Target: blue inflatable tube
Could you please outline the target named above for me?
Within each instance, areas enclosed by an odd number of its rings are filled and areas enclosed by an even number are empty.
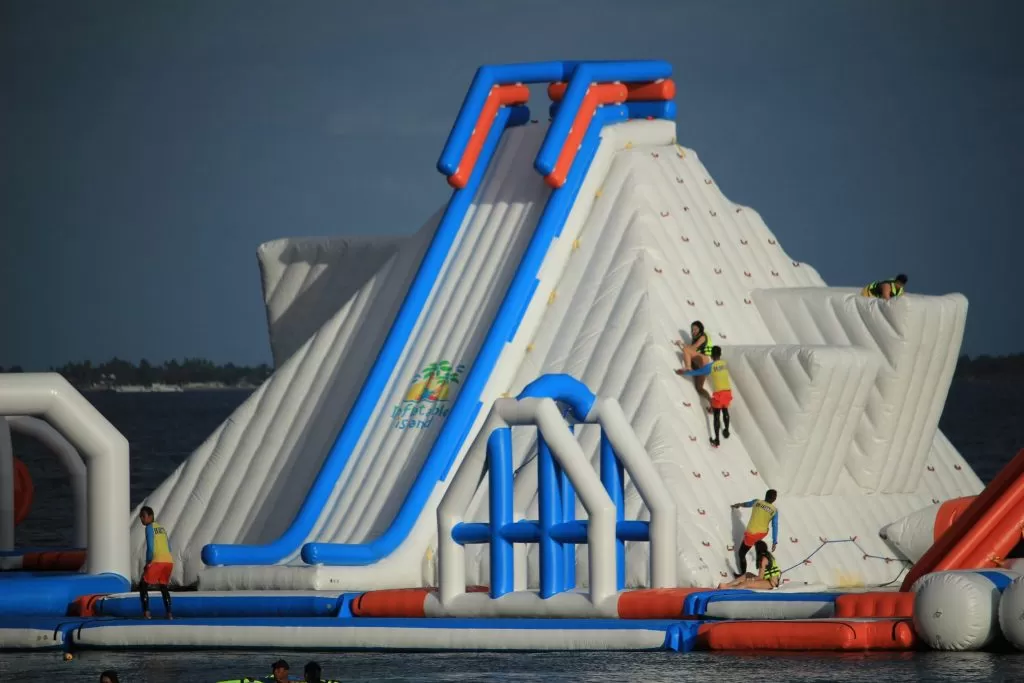
[[[600,131],[606,125],[626,120],[628,113],[625,106],[610,106],[599,109],[585,136],[579,152],[563,187],[552,192],[509,288],[453,407],[412,487],[407,494],[393,522],[381,536],[366,544],[307,543],[302,549],[302,559],[309,564],[352,565],[372,564],[394,551],[413,527],[437,482],[445,478],[483,405],[479,398],[505,344],[514,337],[539,282],[537,276],[551,242],[560,234],[600,143]],[[329,490],[321,498],[326,501]]]
[[[66,614],[69,606],[75,599],[84,595],[123,592],[130,588],[130,584],[124,577],[113,574],[103,574],[93,575],[80,573],[54,576],[22,577],[5,580],[0,591],[0,617],[13,616],[60,616]]]
[[[584,383],[568,374],[546,374],[528,384],[517,397],[518,399],[531,398],[550,398],[558,402],[564,403],[570,407],[575,420],[581,422],[586,420],[596,400],[596,396]]]
[[[545,176],[549,175],[554,169],[585,94],[592,83],[615,81],[651,81],[670,77],[672,73],[671,65],[667,62],[654,60],[648,61],[589,63],[580,64],[572,73],[558,112],[551,124],[535,160],[534,166],[538,172]]]
[[[312,530],[379,400],[411,334],[441,270],[503,133],[510,121],[529,120],[520,113],[513,120],[510,108],[502,107],[481,152],[480,158],[465,188],[454,192],[387,337],[323,465],[292,523],[282,536],[269,544],[259,545],[209,544],[203,548],[201,558],[206,565],[265,565],[277,563],[298,549]],[[307,561],[317,563],[315,552]],[[367,564],[377,558],[367,556]]]

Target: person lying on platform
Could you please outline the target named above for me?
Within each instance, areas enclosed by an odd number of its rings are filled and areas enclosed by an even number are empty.
[[[738,551],[738,576],[746,575],[746,555],[752,547],[766,536],[770,525],[773,539],[771,549],[773,553],[777,547],[778,529],[778,511],[774,505],[778,492],[772,488],[766,491],[764,500],[755,499],[742,503],[737,503],[730,506],[734,509],[743,508],[752,508],[752,512],[744,533],[743,539]]]
[[[691,371],[701,368],[710,362],[710,355],[713,348],[710,336],[706,332],[703,324],[700,320],[691,322],[691,344],[687,345],[678,339],[675,344],[683,352],[683,363],[682,368],[675,370],[676,374],[682,376]],[[710,397],[704,388],[705,376],[696,376],[695,381],[695,386],[698,393]]]
[[[737,589],[770,590],[778,587],[781,580],[781,571],[773,555],[764,541],[758,541],[755,545],[757,564],[759,570],[757,576],[746,572],[741,576],[730,582],[718,584],[718,589]]]
[[[720,446],[720,435],[728,439],[730,435],[730,422],[729,409],[732,399],[730,375],[726,363],[722,358],[722,350],[720,346],[714,346],[711,351],[711,363],[705,365],[699,369],[683,372],[683,376],[706,376],[710,375],[712,388],[708,412],[713,414],[714,432],[714,437],[710,439],[711,445],[716,448]],[[724,419],[724,431],[721,430],[721,423]]]
[[[145,506],[140,509],[139,518],[145,529],[146,545],[146,561],[139,587],[140,597],[144,619],[151,619],[148,590],[151,585],[157,587],[161,594],[167,618],[172,620],[171,601],[168,586],[173,570],[173,558],[166,530],[154,518],[154,513],[151,507]]]
[[[877,281],[871,283],[862,289],[861,295],[865,297],[878,298],[888,300],[903,295],[908,279],[905,274],[899,274],[891,280]]]

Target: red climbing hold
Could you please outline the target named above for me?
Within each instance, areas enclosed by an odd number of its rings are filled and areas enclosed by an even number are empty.
[[[661,268],[657,267],[655,267],[654,270],[656,273],[660,274],[663,272]]]
[[[694,471],[692,473],[694,477],[700,479],[702,475],[698,472]]]
[[[722,471],[722,476],[725,478],[729,478],[730,476],[730,472],[726,471]]]
[[[691,403],[687,401],[683,401],[683,406],[688,408],[691,407],[692,404]]]
[[[693,442],[697,441],[697,437],[693,435],[689,435],[689,438],[691,442]]]
[[[932,498],[932,502],[933,504],[937,504],[941,501],[940,500],[936,498]]]
[[[768,243],[772,245],[774,245],[776,244],[776,240],[774,239],[769,238]]]
[[[659,154],[655,152],[651,152],[651,156],[656,159],[659,158]]]
[[[741,245],[747,246],[748,242],[746,239],[741,239],[740,241]]]
[[[771,272],[772,276],[777,277],[779,276],[779,273],[777,271],[773,270]]]
[[[704,183],[708,185],[712,185],[713,184],[713,180],[709,179],[705,179],[704,182]]]
[[[716,217],[717,215],[717,213],[713,210],[709,210],[709,212],[712,217]]]
[[[705,540],[703,542],[702,540],[702,545],[706,547],[711,547],[711,543]]]
[[[750,299],[746,299],[745,297],[744,302],[745,304],[750,305],[752,304],[752,301]]]
[[[758,476],[758,471],[755,469],[751,469],[750,472],[753,476]]]
[[[678,176],[676,178],[676,182],[679,184],[683,184],[685,183],[684,179]]]
[[[682,271],[685,274],[690,274],[690,270],[687,268],[683,268]]]
[[[714,273],[717,274],[721,274],[723,269],[715,267],[717,268],[714,268]]]
[[[935,470],[934,466],[930,465],[926,466],[927,471],[932,472],[936,471]]]
[[[792,260],[792,265],[795,267],[799,267],[800,265],[800,263],[794,260],[793,262]]]
[[[695,306],[695,302],[693,300],[689,299],[687,299],[687,301],[688,305],[693,306]]]
[[[723,306],[724,304],[724,302],[716,299],[715,302],[717,306]]]
[[[962,470],[962,468],[959,464],[955,464],[954,467],[954,469],[958,471]]]
[[[794,543],[798,543],[798,540],[800,539],[793,537],[789,537],[790,542]]]
[[[681,236],[682,241],[685,242],[689,242],[689,238],[688,237],[684,235],[685,236]]]
[[[664,218],[669,216],[671,214],[667,211],[662,211],[661,213],[660,211],[660,216]]]
[[[704,516],[702,515],[706,515],[706,510],[702,508],[698,508],[698,514]]]
[[[752,273],[749,271],[744,271],[744,275],[749,278],[750,277],[752,277]]]

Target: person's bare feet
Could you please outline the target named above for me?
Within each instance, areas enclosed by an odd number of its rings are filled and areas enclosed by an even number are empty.
[[[172,614],[170,613],[168,613],[167,618],[169,620],[173,620],[174,618]]]
[[[148,610],[143,612],[143,618],[148,620],[152,619],[151,614]]]

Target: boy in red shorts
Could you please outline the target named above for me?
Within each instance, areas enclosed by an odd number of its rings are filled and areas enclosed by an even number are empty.
[[[139,518],[145,529],[146,537],[146,561],[139,587],[144,619],[150,619],[148,588],[152,586],[159,588],[168,620],[172,619],[171,602],[168,586],[173,569],[173,558],[168,537],[165,528],[155,521],[152,508],[145,506],[140,509]]]
[[[717,448],[720,444],[720,432],[727,440],[730,435],[730,424],[729,407],[732,401],[731,380],[726,362],[721,359],[722,351],[721,346],[714,346],[711,351],[712,362],[697,369],[684,372],[683,375],[710,375],[712,390],[710,406],[708,410],[713,414],[715,435],[710,441],[712,446]],[[720,421],[724,421],[724,431],[720,431]]]

